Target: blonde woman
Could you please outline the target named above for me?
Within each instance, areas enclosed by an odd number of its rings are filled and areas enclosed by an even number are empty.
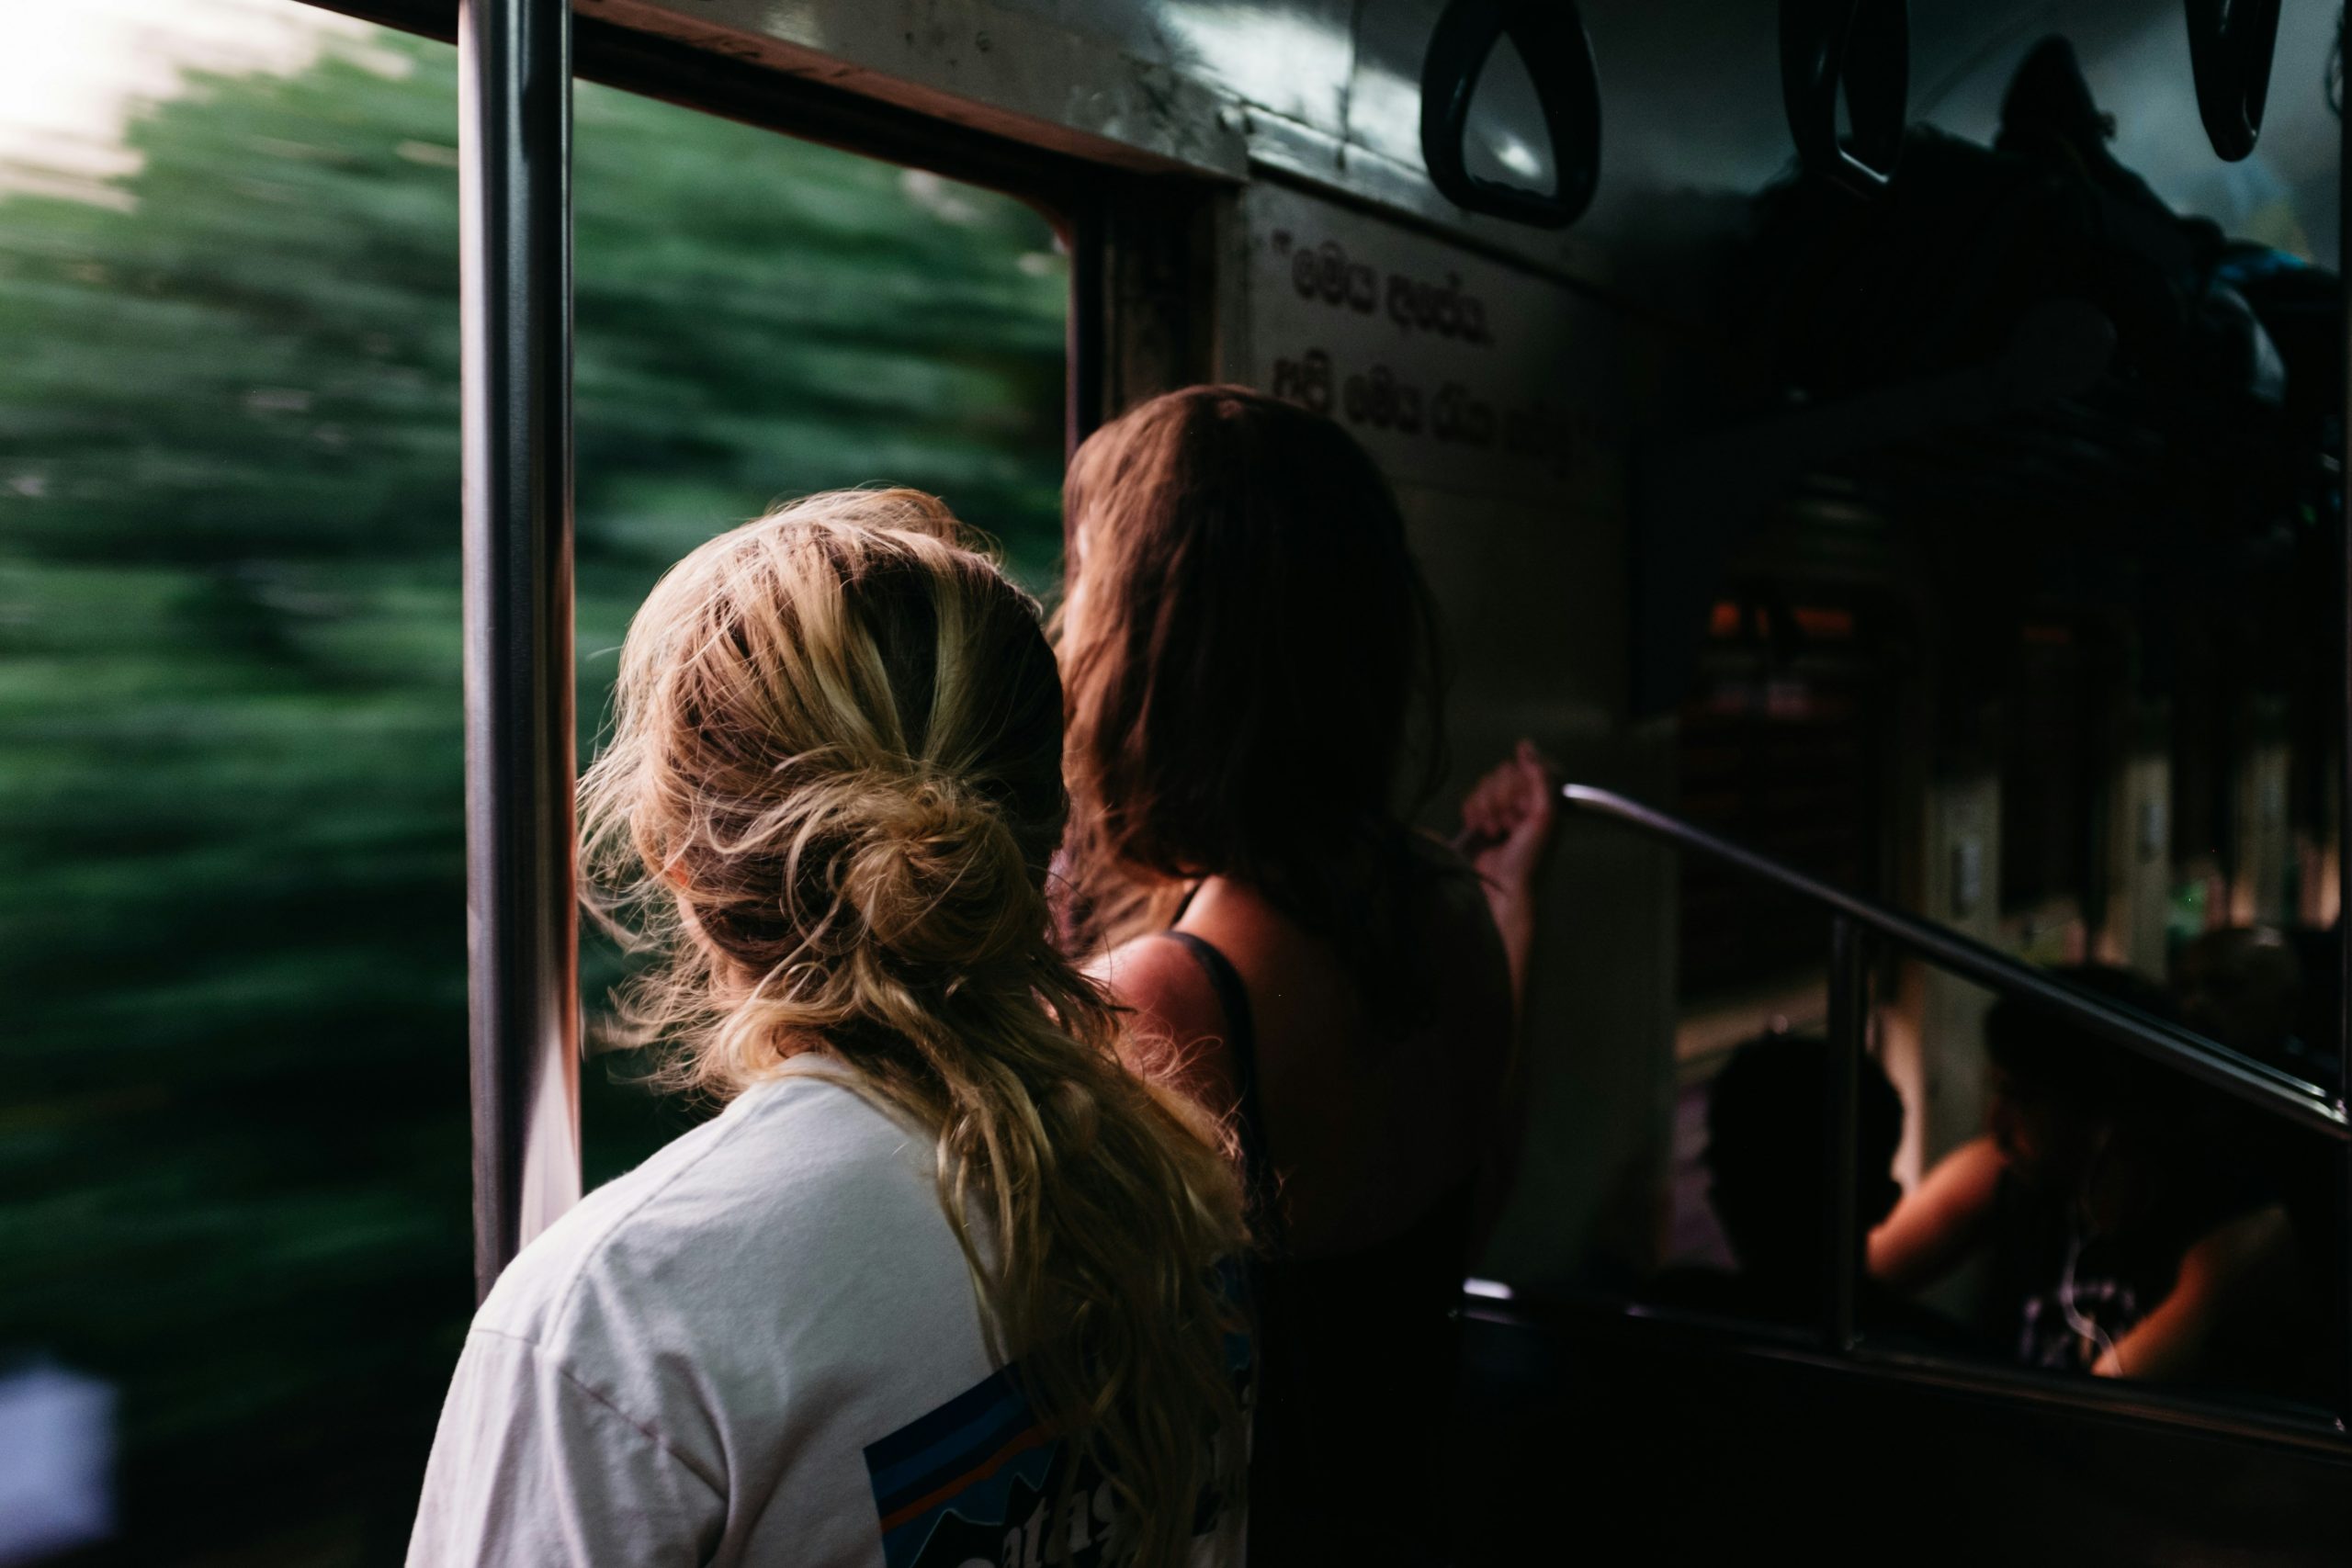
[[[1121,1070],[1118,1015],[1051,945],[1044,876],[1064,829],[1061,686],[1035,611],[927,495],[898,491],[820,495],[718,537],[673,570],[640,610],[624,647],[613,737],[581,787],[585,861],[605,907],[667,957],[626,999],[631,1037],[674,1042],[676,1079],[729,1100],[722,1114],[587,1199],[515,1260],[476,1317],[437,1435],[410,1554],[412,1564],[959,1564],[969,1562],[1170,1564],[1216,1559],[1236,1542],[1246,1438],[1236,1380],[1248,1351],[1221,1267],[1244,1247],[1238,1190],[1204,1124]]]

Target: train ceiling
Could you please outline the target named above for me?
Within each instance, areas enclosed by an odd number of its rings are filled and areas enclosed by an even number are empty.
[[[2330,0],[2283,0],[2267,120],[2252,156],[2232,164],[2217,157],[2199,115],[2182,0],[1911,0],[1911,117],[1976,140],[1990,138],[2003,89],[2029,47],[2053,31],[2075,40],[2095,95],[2118,118],[2114,152],[2177,209],[2211,216],[2228,230],[2336,265],[2338,125],[2327,95],[2340,8]],[[1582,0],[1601,88],[1603,136],[1599,190],[1577,231],[1582,243],[1607,251],[1734,220],[1738,201],[1788,168],[1792,152],[1778,73],[1778,7],[1765,0]],[[1310,166],[1324,147],[1341,184],[1367,184],[1345,171],[1350,157],[1419,173],[1421,63],[1443,0],[990,0],[990,7],[1096,39],[1145,63],[1171,69],[1252,107],[1254,154]],[[1498,57],[1481,85],[1470,129],[1473,172],[1543,184],[1551,176],[1536,95],[1513,60]]]

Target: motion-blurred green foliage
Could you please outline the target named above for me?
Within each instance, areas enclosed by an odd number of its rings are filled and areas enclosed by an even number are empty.
[[[127,1426],[127,1561],[166,1562],[224,1547],[238,1562],[393,1559],[448,1366],[469,1309],[460,733],[455,55],[444,46],[388,35],[329,50],[299,75],[208,75],[139,116],[129,135],[144,162],[108,205],[20,192],[0,201],[0,1356],[43,1354],[118,1382]],[[1054,568],[1067,277],[1046,220],[1017,202],[585,85],[577,98],[579,626],[584,751],[628,615],[660,569],[706,536],[788,493],[881,480],[931,488],[999,538],[1033,584]],[[592,1175],[609,1174],[658,1135],[657,1120],[590,1065]]]

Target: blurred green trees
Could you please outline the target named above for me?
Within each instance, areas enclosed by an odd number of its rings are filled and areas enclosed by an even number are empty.
[[[455,57],[444,46],[385,35],[328,51],[300,75],[208,76],[141,116],[130,136],[144,161],[113,206],[17,193],[0,204],[0,1357],[44,1353],[121,1385],[129,1445],[123,1560],[155,1563],[231,1546],[238,1562],[393,1560],[447,1369],[469,1309],[458,649]],[[791,492],[880,480],[928,487],[1004,541],[1017,570],[1042,584],[1056,553],[1066,276],[1046,220],[1013,201],[585,85],[577,103],[579,565],[582,730],[594,727],[627,616],[660,569],[701,538]],[[653,1122],[608,1089],[590,1110],[594,1175],[631,1158]]]

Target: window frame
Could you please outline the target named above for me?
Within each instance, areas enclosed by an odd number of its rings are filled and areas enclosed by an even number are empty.
[[[576,870],[571,850],[576,761],[572,754],[571,130],[569,83],[583,80],[1004,194],[1035,208],[1054,226],[1072,257],[1064,412],[1069,450],[1105,412],[1106,236],[1119,173],[1083,159],[572,11],[563,0],[318,0],[322,8],[459,48],[463,224],[481,234],[466,254],[467,658],[469,907],[476,912],[469,962],[476,1284],[483,1297],[514,1254],[580,1196],[581,1168]],[[552,105],[532,88],[552,70],[565,73],[567,95]]]

